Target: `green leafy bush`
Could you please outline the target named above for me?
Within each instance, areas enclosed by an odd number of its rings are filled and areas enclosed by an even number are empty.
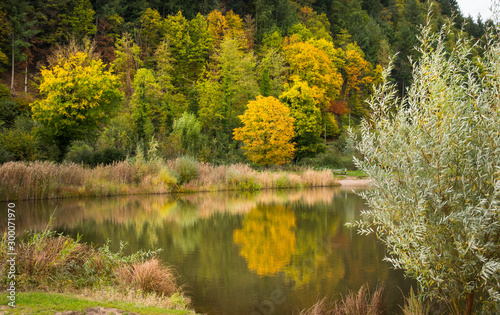
[[[10,97],[11,93],[11,92],[8,86],[4,84],[0,83],[0,98],[9,97]]]
[[[183,150],[189,154],[195,154],[198,150],[200,145],[201,133],[201,128],[200,123],[194,114],[185,112],[182,116],[174,121],[172,134],[178,136],[181,142]]]
[[[106,165],[112,164],[113,162],[122,161],[126,158],[125,153],[115,148],[107,148],[100,150],[96,151],[86,143],[78,142],[73,144],[66,156],[66,160],[79,164],[82,163],[85,165],[96,166],[101,164]]]
[[[8,98],[0,98],[0,123],[3,127],[10,128],[14,123],[15,118],[20,114],[19,106],[15,102]]]
[[[7,130],[0,134],[0,144],[3,149],[15,160],[31,161],[37,159],[37,144],[36,140],[32,134],[27,132],[20,131],[14,130]]]
[[[188,182],[197,178],[198,176],[198,162],[194,158],[187,156],[177,158],[176,163],[175,170],[178,174],[179,184],[184,184]]]

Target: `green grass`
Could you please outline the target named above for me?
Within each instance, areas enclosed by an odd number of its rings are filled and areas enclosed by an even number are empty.
[[[3,293],[0,299],[2,307],[0,310],[5,312],[5,314],[54,314],[55,312],[70,311],[78,311],[83,313],[87,308],[101,307],[112,308],[142,314],[193,314],[193,311],[183,310],[171,310],[155,307],[138,305],[130,302],[114,301],[100,301],[90,300],[76,295],[55,293],[35,292],[16,293],[16,308],[9,307],[5,308],[8,302],[7,295]]]
[[[351,171],[348,170],[347,172],[347,176],[350,176],[362,178],[366,178],[367,176],[367,174],[361,170],[357,170]]]

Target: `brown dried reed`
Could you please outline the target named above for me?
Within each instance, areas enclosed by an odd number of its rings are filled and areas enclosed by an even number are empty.
[[[384,289],[381,285],[377,287],[371,296],[367,285],[366,284],[361,287],[357,293],[352,292],[343,299],[334,303],[329,302],[325,297],[319,301],[309,309],[303,311],[299,314],[304,315],[383,315],[387,313],[384,300]]]
[[[177,169],[179,159],[164,161],[160,159],[149,161],[138,159],[133,162],[129,161],[116,162],[110,165],[100,165],[94,168],[90,168],[72,163],[56,164],[52,162],[10,162],[0,165],[0,201],[57,198],[84,196],[103,196],[133,194],[167,193],[177,189],[183,191],[254,190],[258,189],[312,187],[332,186],[336,183],[332,171],[316,171],[309,169],[302,172],[283,172],[257,171],[244,164],[237,164],[226,166],[216,166],[206,163],[193,164],[197,169],[197,175],[192,179],[192,175],[186,180],[184,175],[179,173]],[[179,187],[179,181],[183,186]]]
[[[130,286],[135,289],[139,289],[144,293],[149,293],[153,292],[161,296],[170,296],[181,289],[177,286],[177,280],[174,274],[174,271],[172,267],[164,266],[157,258],[153,258],[142,262],[135,263],[130,266],[123,266],[117,269],[116,275],[119,282],[126,286]]]

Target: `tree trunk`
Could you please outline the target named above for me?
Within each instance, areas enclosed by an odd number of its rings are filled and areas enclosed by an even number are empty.
[[[126,94],[127,98],[130,98],[132,93],[131,80],[130,67],[128,63],[127,66],[126,83],[127,87],[126,90]]]
[[[15,91],[14,90],[14,81],[15,63],[15,38],[13,34],[12,39],[12,64],[11,81],[11,92]]]
[[[25,73],[25,86],[24,90],[26,94],[28,92],[27,87],[27,83],[28,65],[26,62]]]
[[[475,292],[473,291],[469,293],[468,293],[466,297],[466,310],[465,314],[468,315],[472,315],[474,299],[474,296]]]

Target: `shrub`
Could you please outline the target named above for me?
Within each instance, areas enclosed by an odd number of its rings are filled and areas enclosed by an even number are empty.
[[[197,178],[198,176],[198,162],[193,158],[188,156],[184,156],[177,159],[175,163],[175,170],[178,174],[179,184],[184,184],[188,182]]]
[[[135,263],[129,266],[120,267],[117,271],[117,277],[124,285],[139,289],[144,293],[149,293],[154,292],[162,296],[170,296],[178,291],[178,287],[176,283],[176,278],[171,267],[167,267],[161,264],[157,258],[147,260]]]
[[[8,152],[1,146],[0,147],[0,164],[7,163],[5,162],[11,161],[13,160],[13,156]]]
[[[173,187],[177,185],[178,181],[178,179],[177,179],[179,175],[172,171],[167,169],[162,169],[160,172],[159,177],[160,181],[168,187]]]
[[[113,162],[122,161],[126,158],[125,154],[121,151],[115,148],[106,148],[102,150],[97,152],[96,151],[96,155],[95,160],[96,164],[101,164],[101,163],[105,165],[112,164]]]
[[[379,239],[387,245],[387,260],[396,268],[404,269],[406,276],[417,280],[424,296],[452,306],[463,314],[478,314],[496,307],[500,302],[500,248],[499,244],[500,226],[500,178],[499,165],[500,147],[498,94],[500,61],[500,43],[497,39],[498,29],[492,29],[483,59],[472,58],[478,48],[461,35],[457,39],[452,51],[448,50],[448,36],[452,32],[449,24],[438,34],[432,34],[430,16],[427,25],[421,32],[420,61],[413,65],[413,84],[401,101],[396,97],[397,91],[388,78],[391,68],[385,71],[382,85],[378,87],[369,103],[375,115],[362,123],[362,136],[357,148],[364,154],[364,159],[356,162],[368,175],[377,189],[364,191],[363,195],[371,210],[365,212],[364,221],[355,223],[361,233],[375,233]]]
[[[101,150],[95,151],[88,145],[82,142],[76,142],[71,146],[69,151],[66,155],[66,160],[79,164],[82,163],[85,165],[93,166],[94,167],[101,164],[106,165],[112,164],[114,162],[122,161],[126,158],[125,153],[115,148],[106,148]]]
[[[89,145],[81,141],[77,141],[72,144],[68,151],[66,155],[66,161],[73,162],[79,164],[91,165],[93,162],[93,148]]]
[[[9,87],[7,85],[0,83],[0,98],[10,97],[11,96],[11,92]]]
[[[200,123],[194,114],[185,112],[182,116],[174,121],[172,134],[179,137],[183,150],[189,154],[195,154],[198,150],[200,144],[201,134],[201,130]]]
[[[15,119],[20,113],[18,104],[17,104],[13,101],[7,98],[0,98],[0,122],[3,126],[4,127],[10,128],[13,124]]]
[[[251,191],[260,189],[261,187],[255,175],[251,174],[252,175],[247,175],[242,177],[238,183],[237,188],[241,190],[249,190]]]
[[[4,149],[11,156],[16,160],[31,161],[37,159],[37,144],[35,139],[31,133],[14,130],[9,130],[0,134],[0,144]]]
[[[288,178],[287,175],[288,174],[281,174],[275,181],[275,187],[279,189],[282,189],[290,187],[290,183]]]

